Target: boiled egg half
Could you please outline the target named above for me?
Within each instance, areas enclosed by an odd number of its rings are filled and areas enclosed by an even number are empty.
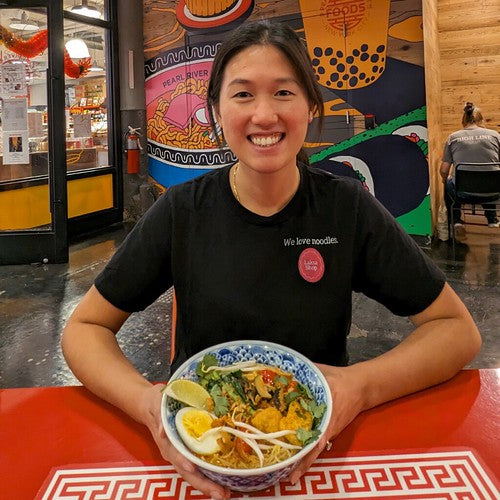
[[[186,407],[179,410],[176,415],[175,420],[176,428],[185,445],[194,452],[200,455],[210,455],[219,451],[220,447],[217,441],[221,436],[220,432],[215,432],[201,437],[205,432],[211,429],[214,418],[210,413],[204,410],[190,407]]]

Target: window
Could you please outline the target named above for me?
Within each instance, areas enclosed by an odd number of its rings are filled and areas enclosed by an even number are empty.
[[[106,50],[106,29],[101,27],[65,19],[64,25],[65,39],[67,54],[65,62],[66,146],[67,167],[69,171],[108,166],[109,162],[108,136],[109,132],[108,128]],[[81,76],[79,75],[81,67],[85,67]]]

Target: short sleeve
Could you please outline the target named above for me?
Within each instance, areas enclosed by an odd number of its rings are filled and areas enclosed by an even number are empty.
[[[172,285],[171,254],[170,238],[171,234],[171,204],[168,190],[153,205],[136,224],[104,269],[97,277],[95,281],[95,286],[104,297],[116,307],[127,312],[135,312],[143,309],[152,303],[165,291]]]
[[[451,149],[451,137],[449,136],[446,141],[445,144],[444,148],[442,161],[451,164],[453,163],[453,159]]]
[[[359,197],[357,220],[357,228],[353,274],[353,289],[364,294],[382,304],[395,314],[402,316],[410,316],[423,311],[434,301],[442,290],[445,282],[445,276],[434,263],[418,246],[388,211],[370,194],[363,190]]]

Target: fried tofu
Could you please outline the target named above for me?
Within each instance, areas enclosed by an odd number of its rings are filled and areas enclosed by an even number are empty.
[[[313,416],[310,412],[303,408],[299,400],[294,400],[289,406],[288,411],[286,416],[281,418],[279,425],[279,430],[296,430],[300,428],[307,430],[311,430],[313,422]],[[297,438],[295,434],[291,434],[284,437],[291,444],[302,446],[302,443]]]

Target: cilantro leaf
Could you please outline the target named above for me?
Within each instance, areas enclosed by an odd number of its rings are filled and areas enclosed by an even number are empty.
[[[215,415],[219,417],[228,413],[229,409],[229,402],[226,397],[222,394],[222,390],[220,386],[216,385],[211,389],[210,394],[214,401],[214,411]]]
[[[296,436],[297,438],[303,445],[304,446],[318,439],[319,435],[321,434],[319,430],[307,430],[302,428],[298,428],[296,432]]]
[[[301,407],[311,413],[314,419],[320,420],[326,410],[326,404],[322,403],[318,405],[314,400],[306,400],[302,398],[300,400]]]
[[[289,379],[286,377],[282,375],[278,375],[274,377],[273,382],[276,386],[280,386],[286,387],[289,383]]]
[[[287,407],[289,406],[291,402],[298,398],[300,395],[300,393],[296,391],[290,391],[289,393],[285,394],[284,399],[285,403]]]
[[[247,400],[243,386],[242,381],[242,375],[241,370],[240,372],[236,372],[232,374],[231,373],[230,381],[234,389],[243,402],[246,402]]]
[[[238,395],[234,389],[233,385],[229,382],[226,381],[222,382],[222,388],[230,398],[234,401],[238,400]]]
[[[325,412],[326,410],[326,404],[324,403],[319,404],[319,406],[314,400],[309,402],[309,409],[313,415],[314,419],[320,420]]]
[[[216,366],[218,365],[218,361],[216,357],[212,354],[208,354],[203,357],[203,358],[201,362],[199,362],[196,368],[196,374],[200,377],[202,377],[207,374],[206,369],[211,366]]]
[[[302,394],[304,394],[307,398],[312,400],[314,398],[310,390],[307,386],[300,383],[298,383],[298,388]]]

